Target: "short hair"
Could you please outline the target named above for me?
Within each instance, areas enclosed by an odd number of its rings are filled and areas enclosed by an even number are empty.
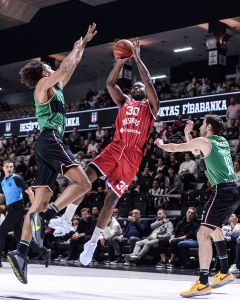
[[[6,164],[10,163],[15,164],[10,160],[6,160],[3,162],[3,166]]]
[[[91,213],[90,212],[89,208],[82,208],[81,210],[81,214],[83,212]]]
[[[193,210],[195,215],[197,215],[197,209],[194,207],[188,207],[187,211],[188,210],[190,209]]]
[[[160,211],[162,211],[167,217],[167,213],[165,209],[159,208],[158,208],[157,212]]]
[[[223,129],[223,121],[221,117],[217,115],[212,114],[209,114],[205,115],[206,124],[208,125],[210,124],[212,128],[213,133],[215,134],[219,134]]]
[[[42,72],[45,70],[44,65],[46,63],[39,61],[31,61],[21,69],[19,73],[21,82],[31,89],[35,88],[39,80],[43,77]]]

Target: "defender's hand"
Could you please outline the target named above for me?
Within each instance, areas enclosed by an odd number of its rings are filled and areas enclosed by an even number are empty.
[[[187,134],[191,134],[189,133],[193,130],[194,124],[194,122],[190,120],[189,120],[186,125],[184,129],[184,133]]]
[[[156,145],[157,145],[160,149],[163,144],[164,146],[164,143],[162,139],[158,138],[157,138],[154,143]]]
[[[83,45],[85,45],[90,41],[93,39],[93,38],[97,33],[96,29],[95,31],[96,27],[96,24],[94,23],[91,25],[89,25],[88,30],[84,38],[83,39]]]

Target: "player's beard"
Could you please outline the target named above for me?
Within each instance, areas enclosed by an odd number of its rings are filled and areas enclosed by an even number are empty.
[[[145,96],[144,92],[139,92],[137,93],[133,93],[132,96],[134,100],[139,101],[143,100],[145,97]]]

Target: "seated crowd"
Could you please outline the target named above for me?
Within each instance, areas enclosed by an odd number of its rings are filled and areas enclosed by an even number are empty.
[[[232,78],[226,82],[217,83],[213,82],[210,78],[192,78],[191,80],[187,80],[183,82],[177,83],[173,83],[169,84],[165,81],[156,80],[154,84],[156,90],[158,95],[159,99],[170,99],[190,97],[231,92],[235,92],[240,91],[240,86],[238,82],[233,78]],[[73,102],[67,102],[66,107],[66,112],[82,111],[84,110],[104,108],[114,106],[107,89],[96,91],[89,89],[86,94],[82,99],[77,100]],[[7,103],[0,103],[0,112],[1,110],[0,120],[31,117],[35,116],[35,107],[33,102],[26,104],[20,104],[10,105]],[[129,93],[129,89],[124,89],[124,93],[127,94]]]
[[[173,123],[162,123],[158,117],[149,137],[146,155],[143,159],[138,174],[120,201],[100,240],[95,256],[95,260],[103,260],[107,263],[113,264],[118,263],[138,263],[146,259],[155,262],[159,268],[173,268],[177,256],[177,263],[186,267],[191,266],[190,252],[198,247],[196,239],[196,232],[198,228],[203,205],[207,198],[210,187],[204,175],[204,168],[200,156],[195,156],[190,153],[178,153],[170,154],[161,150],[154,145],[154,140],[158,137],[162,138],[166,143],[171,142],[179,143],[184,142],[184,128],[186,123],[179,114]],[[72,221],[72,230],[69,235],[48,226],[45,242],[47,247],[52,248],[52,259],[73,261],[77,260],[85,242],[88,241],[94,229],[99,212],[103,204],[107,187],[107,183],[98,178],[93,184],[92,189],[85,197]],[[3,161],[9,159],[15,163],[15,172],[23,176],[29,186],[34,182],[37,170],[34,154],[35,143],[40,133],[35,129],[24,138],[14,136],[6,137],[0,137],[0,180],[4,176],[2,168]],[[77,161],[85,168],[89,162],[111,142],[115,130],[103,130],[99,125],[97,131],[91,131],[81,134],[74,128],[71,134],[65,135],[65,142],[76,156]],[[229,142],[231,148],[237,182],[240,187],[239,118],[234,120],[234,111],[230,110],[227,114],[226,128],[223,134]],[[240,241],[239,237],[240,231],[237,215],[232,215],[229,221],[229,225],[222,227],[231,252],[230,259],[234,269],[240,269]],[[68,180],[59,174],[52,199],[53,201],[68,186]],[[14,248],[14,237],[9,233],[5,251]],[[197,119],[194,126],[193,137],[199,136],[199,129],[201,125],[201,120]],[[1,203],[0,208],[0,225],[3,220],[7,208]],[[177,211],[186,215],[180,222],[172,212]],[[29,202],[25,194],[25,205],[29,207]],[[235,106],[234,97],[230,105]],[[29,254],[34,257],[34,252]],[[190,115],[188,119],[194,119]]]

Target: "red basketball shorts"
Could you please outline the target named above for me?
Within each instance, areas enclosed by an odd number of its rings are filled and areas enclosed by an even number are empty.
[[[112,142],[94,159],[88,165],[93,168],[102,179],[104,179],[107,177],[110,188],[120,197],[122,196],[135,177],[139,169],[143,155],[142,152],[136,150],[128,147],[119,143]]]

